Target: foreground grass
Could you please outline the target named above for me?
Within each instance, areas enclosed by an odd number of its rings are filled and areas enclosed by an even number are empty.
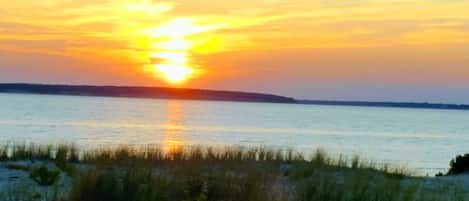
[[[20,145],[10,145],[0,149],[0,159],[5,162],[37,160],[52,164],[73,180],[65,189],[58,188],[47,196],[33,192],[20,192],[17,199],[14,192],[1,200],[117,201],[402,201],[438,200],[453,201],[465,200],[465,193],[457,184],[449,183],[427,185],[425,179],[414,176],[404,168],[368,162],[356,157],[349,159],[343,156],[329,157],[323,150],[317,150],[308,158],[304,155],[293,150],[276,150],[265,148],[253,148],[231,147],[224,148],[182,147],[167,151],[151,146],[141,147],[122,146],[117,148],[80,151],[73,146],[63,145],[56,146]],[[25,167],[15,167],[21,170],[29,170]],[[32,195],[26,198],[20,196]]]

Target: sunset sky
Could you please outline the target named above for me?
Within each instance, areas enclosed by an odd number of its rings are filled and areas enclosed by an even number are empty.
[[[299,98],[349,100],[423,101],[455,103],[469,103],[469,0],[228,0],[223,1],[207,0],[171,0],[165,1],[145,0],[0,0],[0,82],[14,82],[110,85],[136,85],[238,90],[273,93]]]

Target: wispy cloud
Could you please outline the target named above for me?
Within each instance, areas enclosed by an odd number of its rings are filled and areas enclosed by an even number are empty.
[[[231,51],[249,48],[275,48],[270,45],[274,40],[277,47],[323,47],[327,46],[336,47],[342,44],[347,47],[354,44],[359,46],[379,44],[364,37],[372,35],[377,41],[388,40],[397,43],[407,43],[406,35],[422,30],[420,34],[427,38],[437,37],[435,31],[422,31],[428,28],[437,29],[465,25],[469,20],[469,13],[463,9],[469,7],[469,1],[434,1],[430,2],[417,0],[409,1],[366,1],[362,0],[352,1],[297,1],[293,2],[281,1],[249,1],[245,0],[220,2],[206,1],[178,1],[157,2],[148,0],[138,1],[123,0],[113,1],[99,0],[64,1],[50,0],[33,2],[24,0],[18,0],[13,4],[0,2],[4,9],[9,11],[0,20],[1,40],[18,40],[26,38],[30,40],[61,40],[66,41],[89,40],[96,44],[98,40],[126,43],[132,47],[136,37],[146,37],[140,34],[145,30],[153,30],[157,29],[175,18],[192,18],[198,26],[214,26],[218,28],[204,30],[211,33],[223,43],[232,43],[230,37],[247,40],[244,44],[224,44],[228,48],[223,51]],[[461,32],[450,36],[464,36],[464,30],[454,28],[452,32]],[[347,29],[331,28],[335,24],[340,24]],[[299,40],[286,40],[294,35]],[[446,39],[437,38],[443,45]],[[448,38],[448,42],[453,43],[455,38]],[[199,6],[202,4],[209,4],[212,6]],[[406,30],[410,27],[415,30]],[[72,45],[77,43],[66,43]]]

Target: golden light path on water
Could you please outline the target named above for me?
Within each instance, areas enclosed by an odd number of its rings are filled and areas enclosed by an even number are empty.
[[[179,148],[183,145],[182,136],[180,136],[183,128],[182,121],[182,106],[180,102],[178,101],[169,101],[167,102],[166,111],[166,117],[165,136],[162,144],[164,152],[170,152],[175,150]]]

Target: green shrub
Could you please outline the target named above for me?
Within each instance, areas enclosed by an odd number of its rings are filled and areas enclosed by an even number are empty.
[[[49,170],[45,165],[41,166],[41,167],[31,170],[30,174],[30,178],[36,182],[38,184],[42,186],[48,186],[52,185],[56,182],[58,181],[60,175],[60,171],[53,170]]]
[[[65,145],[59,145],[56,151],[55,158],[55,164],[61,169],[65,169],[67,165],[67,158],[69,150],[69,147]]]
[[[465,154],[463,155],[459,155],[455,157],[457,158],[452,159],[450,163],[450,168],[448,172],[448,175],[452,175],[459,174],[464,172],[469,171],[469,154]]]
[[[4,161],[8,160],[8,147],[6,146],[2,146],[4,147],[0,147],[0,161]]]

